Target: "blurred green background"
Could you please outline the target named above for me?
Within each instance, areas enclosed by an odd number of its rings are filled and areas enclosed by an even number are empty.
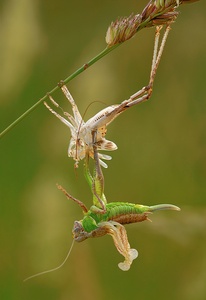
[[[66,255],[72,241],[71,232],[74,220],[82,219],[82,212],[76,204],[68,201],[56,187],[57,182],[61,184],[74,196],[91,206],[91,194],[83,176],[82,163],[75,173],[73,160],[67,158],[67,149],[70,136],[69,130],[42,105],[3,138],[0,144],[0,299],[85,299],[133,299],[202,300],[206,299],[206,137],[206,99],[205,94],[206,60],[205,14],[206,1],[179,7],[181,12],[170,34],[156,79],[152,99],[148,102],[132,108],[110,125],[107,136],[118,145],[118,151],[111,153],[113,159],[104,173],[106,182],[105,191],[108,201],[127,201],[145,204],[172,203],[181,207],[181,212],[158,212],[150,218],[154,221],[126,226],[131,246],[139,250],[139,256],[128,272],[123,272],[116,266],[123,259],[116,250],[110,236],[87,241],[75,245],[69,259],[61,270],[22,283],[25,277],[60,265]],[[105,48],[104,37],[109,24],[119,16],[126,16],[133,12],[140,12],[148,1],[64,1],[9,0],[0,2],[0,127],[1,131],[63,79]],[[83,114],[90,102],[97,101],[89,107],[85,117],[87,119],[106,106],[119,103],[148,83],[154,36],[154,28],[141,30],[134,38],[118,48],[67,85]],[[53,96],[68,112],[70,107],[58,90]]]

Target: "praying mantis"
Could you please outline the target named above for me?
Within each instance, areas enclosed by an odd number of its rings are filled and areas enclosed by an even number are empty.
[[[79,161],[85,158],[87,154],[92,158],[94,157],[92,137],[92,132],[96,131],[96,138],[94,142],[99,150],[113,151],[117,149],[117,147],[115,143],[106,139],[105,137],[107,130],[107,126],[118,116],[129,108],[133,106],[148,100],[152,94],[153,85],[156,73],[164,48],[170,29],[170,24],[167,24],[160,46],[159,45],[160,32],[164,26],[157,26],[156,28],[152,63],[149,82],[147,86],[144,87],[124,101],[119,104],[106,107],[86,122],[85,123],[72,96],[64,83],[60,81],[59,85],[63,93],[70,103],[73,111],[73,116],[67,112],[63,112],[68,119],[64,118],[55,111],[45,101],[44,104],[52,114],[53,114],[70,129],[71,137],[68,149],[68,156],[73,158],[75,161],[75,167],[78,167]],[[111,156],[97,152],[101,163],[100,164],[107,169],[107,164],[101,160],[110,160]],[[52,103],[57,107],[60,105],[53,99],[51,95],[48,95]]]

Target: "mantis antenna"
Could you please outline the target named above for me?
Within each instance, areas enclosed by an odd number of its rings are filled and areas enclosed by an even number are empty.
[[[25,282],[35,277],[37,277],[45,274],[48,273],[55,271],[61,268],[66,262],[69,257],[73,247],[74,243],[74,238],[73,240],[67,255],[63,262],[57,267],[56,267],[52,269],[41,272],[28,277],[22,281]]]

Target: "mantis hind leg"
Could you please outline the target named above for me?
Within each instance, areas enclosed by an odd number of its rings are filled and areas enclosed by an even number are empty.
[[[159,47],[159,43],[160,31],[162,30],[163,26],[158,26],[156,27],[155,38],[153,54],[152,66],[151,68],[150,79],[149,83],[150,89],[152,89],[155,76],[156,76],[156,72],[159,65],[166,42],[168,35],[171,29],[170,24],[168,24],[163,35],[160,46]]]
[[[160,45],[159,46],[160,34],[161,29],[162,30],[163,26],[157,26],[156,28],[154,46],[152,64],[151,68],[150,77],[148,85],[144,87],[139,91],[132,95],[129,99],[124,101],[123,104],[124,102],[127,108],[128,108],[143,102],[149,100],[152,94],[153,87],[154,81],[156,74],[164,48],[169,33],[171,28],[169,23],[168,24],[163,35]]]

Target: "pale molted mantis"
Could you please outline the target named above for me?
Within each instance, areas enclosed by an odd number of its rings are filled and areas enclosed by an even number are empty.
[[[72,106],[73,116],[67,112],[63,113],[68,119],[64,118],[55,111],[45,102],[44,103],[49,110],[66,125],[70,128],[71,133],[71,137],[68,150],[68,156],[73,158],[75,161],[75,166],[78,167],[79,161],[85,158],[87,154],[92,158],[94,157],[92,138],[92,132],[96,131],[96,136],[95,143],[98,150],[112,151],[118,149],[115,143],[104,138],[107,130],[106,126],[110,124],[116,117],[129,108],[147,100],[151,97],[155,75],[162,55],[168,34],[170,30],[170,25],[168,24],[165,29],[160,46],[159,43],[160,32],[163,26],[157,26],[156,28],[154,46],[152,65],[151,70],[149,84],[134,94],[127,100],[125,100],[121,103],[116,105],[112,105],[100,111],[86,122],[84,122],[82,117],[74,100],[66,86],[61,81],[59,85],[62,91]],[[101,165],[106,168],[107,164],[101,160],[110,160],[111,156],[102,153],[98,153]],[[59,106],[49,94],[50,101],[57,107]]]

